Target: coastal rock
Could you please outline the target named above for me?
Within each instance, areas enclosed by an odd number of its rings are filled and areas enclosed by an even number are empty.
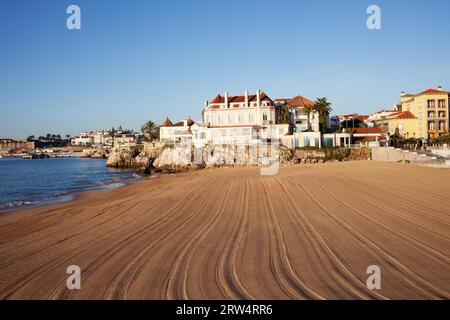
[[[166,172],[173,173],[187,170],[191,164],[191,150],[188,148],[170,148],[166,147],[160,154],[152,163],[155,168]]]
[[[82,157],[85,158],[104,159],[105,159],[108,157],[109,151],[106,149],[86,149],[82,151]]]

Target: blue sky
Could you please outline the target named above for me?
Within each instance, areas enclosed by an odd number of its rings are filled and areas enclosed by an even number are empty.
[[[334,113],[369,112],[395,104],[401,91],[416,92],[441,85],[450,90],[450,18],[450,2],[446,0],[397,0],[393,1],[363,0],[322,1],[212,0],[136,0],[130,1],[108,0],[38,0],[5,0],[0,3],[0,137],[24,138],[30,134],[39,135],[48,133],[73,134],[83,130],[109,128],[120,125],[137,130],[148,118],[160,123],[167,115],[174,121],[189,117],[199,121],[204,101],[226,91],[233,95],[260,88],[273,98],[303,95],[311,99],[326,96],[333,104]],[[82,30],[69,31],[66,27],[66,9],[72,3],[81,7]],[[367,7],[372,4],[380,5],[382,15],[382,30],[367,30]]]

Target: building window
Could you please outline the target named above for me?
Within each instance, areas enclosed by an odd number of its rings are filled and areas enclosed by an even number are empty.
[[[441,131],[445,131],[445,127],[446,123],[445,121],[440,121],[439,124],[439,130]]]
[[[439,111],[439,118],[445,118],[446,116],[445,111]]]
[[[435,123],[433,122],[429,122],[428,125],[428,130],[433,131],[431,130],[435,130]]]
[[[435,108],[435,100],[427,100],[427,104],[428,108]]]
[[[267,114],[265,113],[263,113],[263,121],[267,121]]]
[[[428,118],[430,119],[434,119],[435,115],[435,113],[433,112],[428,112]]]
[[[438,107],[441,108],[445,108],[446,106],[446,100],[442,99],[438,101]]]

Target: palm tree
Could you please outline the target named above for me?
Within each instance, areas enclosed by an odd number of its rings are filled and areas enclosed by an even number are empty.
[[[319,98],[315,101],[314,110],[319,113],[319,118],[320,132],[324,133],[324,129],[326,124],[326,117],[331,113],[332,109],[331,107],[332,103],[328,101],[326,97],[321,97],[323,98]]]
[[[306,105],[305,103],[304,108],[304,110],[307,114],[307,131],[311,131],[310,118],[310,114],[316,111],[315,109],[315,105]]]
[[[149,120],[141,127],[141,131],[146,138],[151,141],[152,141],[158,138],[159,134],[159,128],[155,123],[150,120]]]

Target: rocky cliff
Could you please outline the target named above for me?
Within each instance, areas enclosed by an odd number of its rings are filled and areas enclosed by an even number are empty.
[[[283,147],[276,149],[257,147],[244,147],[221,145],[212,146],[208,145],[198,148],[190,146],[181,147],[159,143],[147,143],[147,144],[130,147],[124,147],[113,149],[108,158],[107,165],[111,167],[120,168],[134,168],[142,172],[150,173],[150,171],[171,173],[195,169],[228,166],[264,166],[279,162],[286,165],[306,163],[321,163],[331,161],[364,160],[370,159],[370,149],[366,150],[353,150],[336,148],[326,149],[298,149],[294,150]]]

